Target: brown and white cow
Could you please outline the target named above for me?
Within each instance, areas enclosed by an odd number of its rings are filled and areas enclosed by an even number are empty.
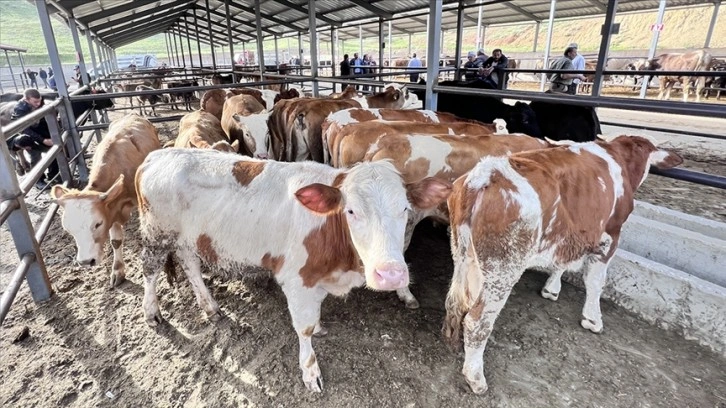
[[[621,228],[634,207],[634,192],[646,178],[650,165],[670,169],[683,161],[674,153],[658,149],[646,138],[635,136],[620,136],[610,142],[596,141],[514,154],[508,157],[491,157],[483,159],[470,173],[457,179],[448,202],[452,230],[451,242],[455,268],[446,303],[447,314],[443,330],[445,336],[452,345],[458,346],[462,329],[465,349],[465,359],[462,372],[474,393],[485,393],[487,385],[483,370],[483,354],[494,324],[514,285],[527,268],[541,269],[552,273],[541,292],[543,297],[556,301],[560,291],[560,277],[565,270],[582,273],[586,289],[586,299],[581,322],[583,328],[599,334],[603,327],[599,301],[606,278],[607,267],[617,248]]]
[[[104,246],[110,235],[114,260],[110,279],[111,287],[120,284],[125,278],[125,267],[122,250],[124,227],[136,205],[136,192],[134,181],[136,171],[149,153],[160,148],[157,129],[146,119],[132,113],[110,123],[107,134],[98,145],[93,157],[89,183],[83,190],[69,189],[56,184],[51,190],[51,196],[64,208],[62,225],[75,239],[77,247],[77,262],[86,266],[93,266],[102,262],[104,258]]]
[[[450,193],[451,184],[431,178],[405,185],[395,168],[388,162],[363,163],[351,169],[340,170],[315,162],[287,163],[251,159],[241,156],[204,151],[193,152],[186,149],[165,149],[150,155],[137,173],[144,282],[143,313],[148,325],[155,326],[162,320],[155,289],[157,277],[171,252],[180,258],[199,304],[210,320],[219,320],[221,311],[201,278],[202,262],[214,270],[228,271],[233,276],[243,273],[245,264],[270,269],[285,294],[294,329],[299,339],[299,363],[305,387],[319,393],[323,387],[321,373],[311,342],[312,334],[324,334],[320,319],[321,303],[328,294],[343,296],[352,288],[364,285],[376,290],[394,290],[407,285],[409,280],[408,269],[403,254],[403,237],[410,208],[431,208],[442,202]]]
[[[158,116],[155,110],[155,105],[158,103],[169,103],[169,99],[166,95],[156,94],[145,94],[136,96],[136,98],[139,104],[139,113],[144,116],[147,116],[148,114],[145,107],[147,102],[151,108],[153,116]],[[155,89],[149,86],[144,85],[140,85],[135,88],[135,91],[139,92],[144,91],[154,91]]]
[[[663,54],[650,61],[647,70],[682,71],[688,71],[693,72],[709,70],[712,63],[712,55],[707,51],[702,49],[684,53],[677,53]],[[670,99],[670,93],[675,83],[680,81],[682,88],[684,102],[688,101],[688,97],[692,81],[696,81],[696,101],[699,102],[705,86],[706,76],[697,77],[665,75],[667,76],[659,76],[659,99]]]
[[[200,109],[213,114],[221,120],[225,101],[231,97],[238,95],[245,94],[250,95],[255,98],[258,102],[264,106],[267,111],[271,111],[276,103],[283,99],[291,99],[299,97],[300,95],[297,89],[284,90],[280,92],[268,89],[260,90],[249,88],[231,88],[227,89],[215,89],[206,91],[200,100]]]
[[[258,102],[253,96],[245,94],[241,94],[229,98],[225,101],[222,116],[221,125],[223,130],[230,140],[236,140],[240,141],[240,153],[253,157],[266,159],[269,156],[268,151],[268,134],[267,121],[269,114],[265,107]]]
[[[211,149],[228,152],[237,153],[239,149],[240,139],[230,141],[222,128],[221,122],[213,115],[200,109],[187,114],[180,120],[179,131],[178,135],[173,144],[174,147],[189,148]]]
[[[406,86],[396,83],[384,85],[382,92],[369,95],[356,96],[350,99],[357,101],[362,108],[378,108],[401,109],[415,109],[419,103],[418,97],[414,93],[410,92]]]
[[[331,113],[325,120],[322,125],[322,134],[324,154],[323,153],[324,163],[329,163],[330,157],[330,150],[338,144],[337,135],[341,128],[349,124],[375,120],[396,121],[406,121],[426,123],[475,122],[471,120],[460,118],[453,114],[444,112],[437,112],[429,110],[396,109],[356,108],[350,108]]]
[[[474,122],[426,123],[406,121],[380,121],[376,120],[352,124],[342,127],[333,139],[338,143],[330,147],[330,164],[338,168],[348,167],[363,160],[369,151],[375,149],[375,145],[380,138],[386,135],[396,134],[411,135],[431,135],[444,134],[464,136],[473,135],[488,135],[496,133],[496,125],[490,125]]]
[[[550,144],[540,139],[520,134],[503,135],[489,134],[470,135],[465,137],[447,134],[434,135],[418,134],[401,134],[389,133],[378,138],[373,145],[369,146],[363,160],[367,161],[390,160],[402,175],[405,182],[411,182],[428,177],[434,177],[452,182],[472,169],[482,157],[493,156],[502,156],[518,152],[547,148]],[[413,210],[410,215],[403,246],[407,250],[416,225],[425,218],[432,217],[444,224],[449,224],[448,211],[443,203],[440,207],[424,210]],[[418,308],[419,304],[408,287],[397,290],[397,294],[407,307],[413,309]]]

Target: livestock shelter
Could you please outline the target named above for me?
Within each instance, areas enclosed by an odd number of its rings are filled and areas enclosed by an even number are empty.
[[[50,18],[60,19],[70,27],[82,76],[92,73],[93,81],[71,92],[64,76],[57,77],[59,97],[33,113],[0,129],[0,135],[12,135],[45,116],[54,144],[37,167],[19,182],[14,175],[7,147],[0,147],[0,191],[7,192],[0,200],[0,222],[9,226],[20,261],[0,302],[0,325],[4,321],[23,282],[27,280],[34,302],[45,302],[55,293],[40,248],[60,206],[53,202],[37,229],[29,219],[25,197],[53,160],[58,160],[62,182],[68,187],[86,184],[90,172],[83,156],[91,143],[101,139],[100,130],[109,127],[107,115],[91,109],[76,117],[71,103],[107,100],[108,94],[91,94],[92,88],[112,87],[124,79],[160,79],[169,73],[187,83],[183,87],[138,91],[134,88],[112,93],[116,101],[144,95],[183,94],[226,88],[301,85],[309,88],[311,97],[351,82],[351,78],[335,75],[341,41],[363,42],[363,35],[377,37],[379,66],[369,74],[358,76],[358,83],[377,89],[411,69],[383,66],[386,48],[391,62],[391,37],[427,32],[429,62],[440,58],[443,32],[456,32],[455,67],[431,63],[416,71],[429,78],[425,85],[405,84],[426,91],[426,109],[437,110],[437,94],[483,95],[514,100],[561,102],[582,106],[685,115],[697,118],[725,118],[726,107],[720,104],[646,100],[647,81],[641,85],[640,99],[605,96],[602,91],[605,75],[627,75],[633,72],[606,69],[611,37],[619,30],[614,17],[621,13],[659,10],[655,25],[661,24],[666,8],[714,5],[704,46],[709,48],[722,1],[716,0],[338,0],[120,0],[96,1],[58,0],[28,0],[37,7],[53,71],[63,72]],[[601,39],[595,71],[571,71],[595,74],[590,94],[575,96],[544,93],[545,77],[540,82],[540,91],[504,89],[466,89],[438,85],[441,74],[455,71],[457,78],[462,52],[462,33],[465,27],[476,27],[478,46],[484,39],[487,26],[531,22],[539,33],[540,25],[549,21],[546,44],[533,43],[533,49],[543,48],[543,61],[549,61],[553,21],[585,17],[602,16]],[[130,71],[117,60],[116,49],[157,34],[164,34],[170,62],[169,68]],[[664,293],[670,320],[662,325],[688,324],[693,331],[708,318],[723,319],[703,313],[692,319],[680,308],[679,293]],[[718,188],[726,188],[726,178],[692,170],[674,169],[652,173]],[[283,39],[297,39],[297,64],[281,64],[276,43]],[[320,42],[331,42],[330,65],[320,63]],[[275,40],[274,63],[266,63],[263,40]],[[612,125],[659,131],[670,130],[656,124],[629,125],[612,121]],[[659,31],[654,29],[648,59],[656,55]],[[726,135],[691,130],[690,134],[726,140]],[[553,70],[518,68],[510,72],[549,73]],[[151,123],[180,120],[181,115],[150,119]],[[212,64],[204,64],[202,46],[210,48]],[[255,63],[237,64],[240,42],[243,57]],[[231,83],[213,83],[216,78],[231,75]],[[240,374],[240,387],[256,383]],[[81,43],[84,36],[91,55],[85,55]],[[167,336],[178,341],[187,334],[173,333]],[[376,334],[388,345],[391,339],[386,333]],[[712,348],[725,346],[710,337]],[[303,36],[310,45],[307,53],[303,48]],[[708,76],[706,72],[688,73],[696,77]],[[55,126],[58,113],[64,129]],[[715,338],[724,330],[708,333]],[[220,63],[222,55],[230,64]],[[329,68],[330,76],[320,73]],[[308,65],[304,53],[311,57]]]

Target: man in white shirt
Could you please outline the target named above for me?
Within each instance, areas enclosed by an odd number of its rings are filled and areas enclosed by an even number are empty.
[[[423,66],[421,62],[417,57],[416,53],[413,53],[412,57],[408,64],[409,69],[410,68],[419,69]],[[410,75],[410,82],[415,83],[417,83],[419,78],[419,72],[412,72],[408,75]]]
[[[567,48],[575,48],[576,56],[572,60],[573,70],[585,70],[585,60],[583,56],[578,52],[578,45],[575,43],[571,43]],[[576,95],[580,82],[581,84],[581,79],[575,78],[569,88],[567,93],[569,94]]]

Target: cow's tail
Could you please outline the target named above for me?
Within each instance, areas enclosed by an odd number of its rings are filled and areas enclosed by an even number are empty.
[[[328,143],[328,136],[329,130],[333,122],[326,118],[322,124],[322,129],[321,136],[322,140],[323,158],[323,164],[330,164],[330,151]]]

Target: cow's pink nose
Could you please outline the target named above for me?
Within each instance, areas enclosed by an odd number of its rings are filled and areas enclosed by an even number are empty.
[[[398,263],[388,263],[381,265],[375,269],[375,281],[378,290],[396,290],[408,286],[409,280],[408,270],[405,265]]]
[[[256,158],[263,159],[268,159],[268,154],[266,153],[258,153],[257,155],[256,153]]]

